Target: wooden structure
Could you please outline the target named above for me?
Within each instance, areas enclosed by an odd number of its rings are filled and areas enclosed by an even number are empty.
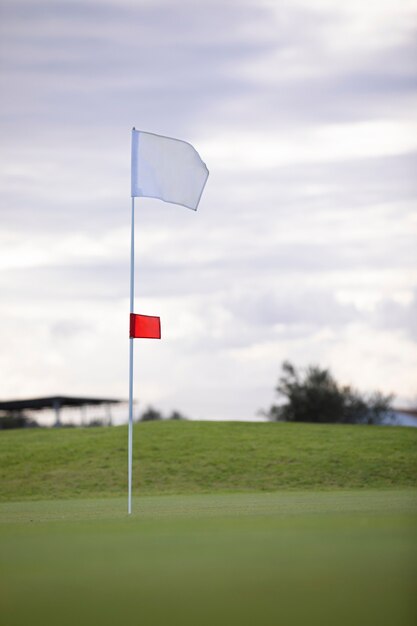
[[[108,410],[107,416],[109,424],[111,421],[111,406],[123,402],[122,400],[105,398],[78,397],[68,396],[50,396],[38,398],[17,400],[0,401],[0,412],[4,412],[14,415],[20,415],[25,411],[39,411],[47,409],[52,409],[55,413],[55,426],[58,427],[62,425],[61,418],[61,409],[67,407],[80,407],[82,418],[82,422],[84,413],[86,407],[91,406],[107,406]]]

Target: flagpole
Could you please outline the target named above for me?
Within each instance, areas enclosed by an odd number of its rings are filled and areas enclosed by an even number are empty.
[[[128,513],[130,516],[132,509],[132,458],[133,436],[133,337],[130,337],[129,342],[129,413],[128,436]],[[134,313],[134,229],[135,225],[134,218],[134,210],[135,206],[134,201],[134,197],[132,197],[131,216],[131,247],[130,270],[130,313]]]

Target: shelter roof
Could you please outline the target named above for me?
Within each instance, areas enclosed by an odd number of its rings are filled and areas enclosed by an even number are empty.
[[[117,404],[123,402],[123,400],[106,398],[76,397],[70,396],[52,396],[48,397],[44,397],[31,399],[0,401],[0,411],[36,410],[40,410],[49,408],[53,408],[91,406],[96,406],[110,404]]]

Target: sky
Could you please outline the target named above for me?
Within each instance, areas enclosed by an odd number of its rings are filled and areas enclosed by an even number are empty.
[[[156,200],[139,198],[136,205],[136,313],[161,316],[163,340],[135,341],[135,386],[136,413],[151,405],[166,413],[176,409],[193,419],[252,419],[277,400],[274,391],[284,359],[301,368],[313,363],[331,369],[338,381],[364,392],[395,393],[397,406],[417,405],[417,219],[416,208],[417,118],[417,0],[299,0],[99,1],[3,0],[0,11],[0,133],[1,139],[0,214],[0,400],[60,394],[127,398],[130,230],[130,136],[132,127],[192,142],[211,172],[197,213]]]

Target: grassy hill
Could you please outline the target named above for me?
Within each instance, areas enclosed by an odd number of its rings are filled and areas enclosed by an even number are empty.
[[[321,489],[404,488],[417,486],[417,429],[388,427],[266,423],[153,422],[134,425],[134,460],[133,477],[134,493],[149,494],[176,494]],[[127,427],[106,428],[4,431],[0,433],[0,501],[120,496],[125,494],[127,478]]]

